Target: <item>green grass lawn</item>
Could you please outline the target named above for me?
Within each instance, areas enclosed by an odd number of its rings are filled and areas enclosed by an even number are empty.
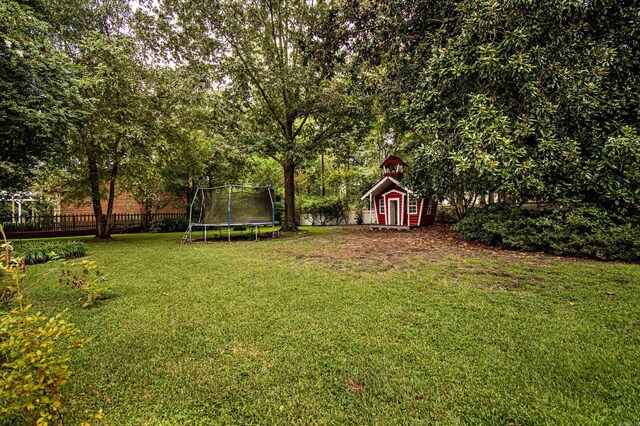
[[[178,234],[116,236],[114,243],[89,243],[89,256],[110,276],[114,297],[85,310],[78,307],[77,294],[58,284],[55,273],[28,291],[28,301],[47,313],[70,307],[70,315],[83,336],[93,336],[92,344],[73,354],[71,368],[74,373],[67,387],[65,410],[74,424],[103,407],[107,424],[183,425],[188,424],[420,424],[440,422],[444,424],[638,424],[640,420],[640,266],[487,252],[477,249],[402,252],[394,258],[392,246],[384,256],[358,255],[371,239],[383,239],[386,233],[362,233],[352,239],[351,231],[327,228],[277,240],[182,245]],[[28,268],[29,278],[53,267],[47,264]]]

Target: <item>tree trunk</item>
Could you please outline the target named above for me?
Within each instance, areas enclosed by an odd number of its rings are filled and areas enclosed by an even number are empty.
[[[89,172],[89,180],[91,192],[91,198],[96,224],[96,239],[102,239],[104,234],[106,225],[101,204],[100,189],[100,183],[99,172],[95,152],[88,142],[86,143],[87,151],[87,156]]]
[[[281,231],[298,231],[295,209],[295,184],[294,180],[295,176],[295,163],[292,158],[286,156],[283,166],[284,170],[284,188],[285,192],[284,207],[284,215],[281,227]]]
[[[105,221],[104,234],[99,237],[101,239],[111,239],[112,225],[113,207],[115,196],[115,188],[116,182],[119,163],[119,157],[117,157],[114,162],[110,175],[110,183],[107,206],[107,211]]]
[[[325,188],[324,169],[324,155],[325,154],[321,153],[321,165],[320,169],[321,173],[321,193],[322,197],[325,197]]]
[[[145,200],[144,209],[145,216],[144,223],[144,228],[145,232],[149,232],[151,223],[152,221],[152,214],[153,208],[152,201],[148,198],[146,202]]]

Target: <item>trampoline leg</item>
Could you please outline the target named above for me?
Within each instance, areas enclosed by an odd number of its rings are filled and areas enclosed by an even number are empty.
[[[231,242],[230,235],[230,231],[231,229],[229,225],[228,228],[228,242]]]
[[[255,231],[255,240],[257,243],[258,237],[258,227],[256,224]]]
[[[208,241],[207,240],[207,228],[205,225],[204,230],[204,242]]]

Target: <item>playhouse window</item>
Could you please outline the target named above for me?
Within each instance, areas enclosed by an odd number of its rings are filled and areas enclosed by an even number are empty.
[[[409,199],[409,206],[408,208],[409,214],[417,214],[417,199]]]
[[[385,207],[384,198],[380,198],[379,203],[379,210],[380,214],[385,214]]]

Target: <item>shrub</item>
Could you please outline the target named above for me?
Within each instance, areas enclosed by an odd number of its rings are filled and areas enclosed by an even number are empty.
[[[151,222],[149,232],[156,233],[179,232],[184,232],[188,226],[187,219],[183,217],[184,218],[161,218],[155,219]]]
[[[302,213],[307,216],[313,225],[326,225],[335,220],[339,224],[341,220],[344,220],[347,213],[347,206],[345,202],[337,197],[309,197],[302,202]]]
[[[24,264],[21,258],[13,256],[12,247],[4,237],[4,232],[0,226],[3,241],[0,257],[0,271],[5,285],[13,292],[16,306],[0,315],[0,420],[12,423],[21,423],[43,424],[64,423],[60,410],[63,398],[60,390],[71,374],[68,368],[68,350],[82,348],[87,341],[76,337],[77,329],[64,318],[65,311],[51,317],[39,313],[29,314],[30,306],[24,306],[21,288],[21,281]]]
[[[61,388],[67,381],[71,373],[68,368],[69,357],[65,354],[67,350],[82,348],[86,341],[76,338],[77,329],[63,317],[64,312],[49,318],[39,313],[29,314],[30,306],[20,307],[0,316],[0,357],[2,361],[0,384],[0,419],[18,415],[35,424],[51,424],[60,420],[61,416],[59,410],[62,404]]]
[[[458,218],[456,214],[455,208],[452,206],[443,205],[439,205],[436,211],[436,223],[454,223],[458,222]]]
[[[363,225],[365,221],[365,212],[368,212],[369,206],[369,199],[365,200],[358,200],[353,203],[348,210],[355,209],[355,220],[357,225]]]
[[[640,226],[635,218],[620,218],[600,208],[586,206],[567,211],[551,210],[535,210],[523,209],[513,205],[498,204],[473,210],[453,228],[460,233],[461,238],[468,240],[477,240],[487,244],[498,245],[509,248],[527,251],[542,251],[553,254],[595,258],[605,260],[623,260],[632,261],[640,259]]]
[[[24,263],[29,265],[47,262],[51,260],[62,259],[68,259],[86,256],[86,247],[84,243],[77,241],[30,241],[15,244],[16,255],[24,259]]]
[[[84,260],[76,263],[63,262],[60,271],[59,283],[68,287],[73,290],[82,292],[84,296],[81,300],[83,309],[92,305],[98,300],[108,299],[110,295],[110,287],[106,284],[107,279],[98,268],[95,261]]]

